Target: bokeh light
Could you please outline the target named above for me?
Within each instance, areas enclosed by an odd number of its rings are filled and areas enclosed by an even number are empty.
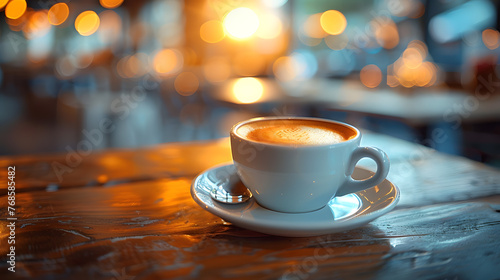
[[[56,4],[51,7],[48,13],[48,19],[50,23],[51,24],[56,26],[61,24],[65,22],[69,15],[69,8],[67,4],[62,2]]]
[[[12,31],[21,31],[28,20],[29,19],[29,15],[34,11],[30,8],[28,8],[26,12],[20,17],[16,19],[14,19],[6,18],[6,21]]]
[[[419,72],[415,80],[415,85],[420,87],[429,86],[433,85],[435,82],[437,78],[436,68],[433,63],[429,62],[424,62],[421,67]]]
[[[11,0],[7,5],[5,9],[5,14],[7,18],[12,19],[17,19],[21,17],[26,11],[27,7],[27,4],[25,0]]]
[[[255,102],[259,100],[263,95],[263,86],[261,82],[257,79],[252,77],[247,77],[245,78],[241,78],[236,81],[233,86],[233,93],[235,98],[240,102],[246,104]]]
[[[407,88],[418,87],[428,87],[433,85],[437,82],[438,72],[438,67],[433,63],[429,61],[425,61],[427,57],[427,46],[421,41],[415,40],[410,42],[400,58],[396,60],[393,64],[388,66],[387,71],[387,84],[391,87],[396,87],[400,85]]]
[[[197,91],[199,87],[199,81],[197,77],[194,73],[190,72],[183,72],[178,75],[175,80],[174,85],[176,90],[180,95],[187,96],[191,95]]]
[[[0,0],[0,10],[3,9],[9,0]]]
[[[375,30],[375,37],[377,41],[383,48],[387,49],[391,49],[395,47],[399,44],[399,33],[396,24],[392,20],[388,19],[377,18],[372,21],[372,25]]]
[[[407,47],[410,48],[412,48],[418,51],[423,59],[427,57],[428,51],[427,47],[425,43],[419,40],[414,40],[410,42]]]
[[[390,87],[397,87],[399,84],[398,78],[394,75],[389,74],[389,70],[388,69],[387,80],[387,85]],[[390,69],[390,66],[387,68]],[[393,73],[392,71],[391,73]]]
[[[260,24],[258,29],[256,33],[257,37],[264,39],[273,39],[277,37],[281,34],[283,29],[283,25],[280,19],[276,16],[272,14],[266,14],[260,17]]]
[[[320,19],[322,14],[321,13],[317,13],[309,16],[304,23],[303,28],[304,34],[311,38],[322,38],[328,35],[322,27],[321,24]],[[318,41],[321,42],[321,40]]]
[[[374,88],[379,86],[382,80],[382,73],[379,67],[373,64],[371,64],[363,67],[360,72],[360,79],[363,84],[364,85],[369,88]]]
[[[99,0],[100,4],[105,8],[111,9],[119,7],[123,2],[123,0]]]
[[[28,22],[24,25],[23,30],[24,33],[27,38],[31,39],[35,37],[41,37],[47,34],[50,30],[51,26],[48,19],[48,14],[47,10],[42,10],[30,13]]]
[[[215,43],[219,42],[224,39],[225,35],[224,28],[221,21],[216,20],[212,20],[205,22],[200,28],[200,36],[203,41],[210,43]]]
[[[120,39],[122,28],[122,20],[120,16],[116,12],[112,10],[105,10],[99,14],[100,21],[101,23],[99,28],[97,32],[100,39],[103,43],[107,44],[111,44],[116,42]]]
[[[417,68],[422,64],[423,60],[422,54],[416,49],[414,48],[408,48],[403,52],[402,56],[403,62],[408,68],[413,69]]]
[[[258,30],[259,26],[259,19],[257,15],[254,11],[249,8],[244,7],[240,7],[235,9],[231,11],[224,17],[223,24],[226,31],[231,37],[239,40],[248,38],[254,34]]]
[[[336,10],[327,10],[329,11],[326,11],[321,15],[320,20],[321,26],[325,32],[331,35],[337,35],[342,33],[345,29],[347,25],[347,22],[345,16],[340,12]]]
[[[487,29],[482,32],[482,39],[484,44],[487,48],[492,50],[498,48],[500,45],[500,33],[496,30],[491,29]]]
[[[85,11],[81,13],[80,13],[76,19],[75,22],[75,29],[83,36],[89,36],[95,33],[98,29],[100,24],[100,20],[98,15],[93,11]]]
[[[171,49],[163,49],[156,54],[153,61],[153,66],[155,70],[158,74],[165,75],[169,75],[173,74],[177,72],[182,68],[183,64],[183,56],[179,51]]]

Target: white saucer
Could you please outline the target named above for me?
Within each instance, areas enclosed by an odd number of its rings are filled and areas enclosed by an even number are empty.
[[[315,236],[348,230],[361,226],[377,218],[393,209],[399,200],[400,191],[396,186],[387,180],[372,188],[352,194],[334,198],[322,209],[312,212],[298,214],[277,212],[262,207],[252,198],[244,203],[231,205],[214,201],[209,194],[214,187],[224,184],[232,184],[240,182],[234,166],[230,164],[209,169],[196,177],[191,186],[191,194],[193,198],[201,207],[227,221],[240,227],[272,235],[295,237]],[[374,173],[356,166],[353,178],[362,179],[369,177]]]

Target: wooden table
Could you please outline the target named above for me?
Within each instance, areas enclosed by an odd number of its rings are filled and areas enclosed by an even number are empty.
[[[442,154],[414,144],[375,134],[367,134],[363,140],[365,145],[376,145],[387,151],[392,161],[389,179],[401,188],[401,200],[396,209],[363,227],[335,234],[306,238],[289,238],[270,236],[236,227],[205,211],[192,200],[189,189],[193,178],[208,167],[231,160],[228,139],[212,141],[162,145],[150,148],[131,150],[109,150],[81,156],[81,161],[70,162],[71,155],[32,156],[0,158],[2,190],[0,201],[0,279],[152,279],[171,278],[204,279],[476,279],[498,279],[500,275],[500,172],[466,159]],[[16,166],[15,216],[9,216],[6,192],[8,166]],[[15,217],[15,273],[8,271],[10,249],[7,241],[10,234],[8,218]],[[64,164],[68,168],[62,176],[60,181],[53,168]],[[370,162],[362,162],[367,168],[373,167]]]

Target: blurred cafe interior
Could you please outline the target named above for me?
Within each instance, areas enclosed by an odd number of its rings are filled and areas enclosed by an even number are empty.
[[[0,0],[0,150],[0,155],[63,153],[76,148],[80,140],[97,138],[92,149],[141,147],[170,142],[196,141],[226,137],[234,123],[256,116],[311,116],[343,121],[364,129],[428,146],[445,153],[459,155],[500,168],[500,45],[499,2],[488,0],[332,0],[155,0],[141,1],[119,0]]]

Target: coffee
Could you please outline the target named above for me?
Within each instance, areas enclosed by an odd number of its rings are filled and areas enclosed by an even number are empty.
[[[354,138],[357,133],[348,127],[333,123],[313,120],[283,119],[277,120],[266,120],[251,122],[243,125],[237,129],[236,133],[242,137],[253,141],[273,144],[292,145],[327,145],[339,143]]]

